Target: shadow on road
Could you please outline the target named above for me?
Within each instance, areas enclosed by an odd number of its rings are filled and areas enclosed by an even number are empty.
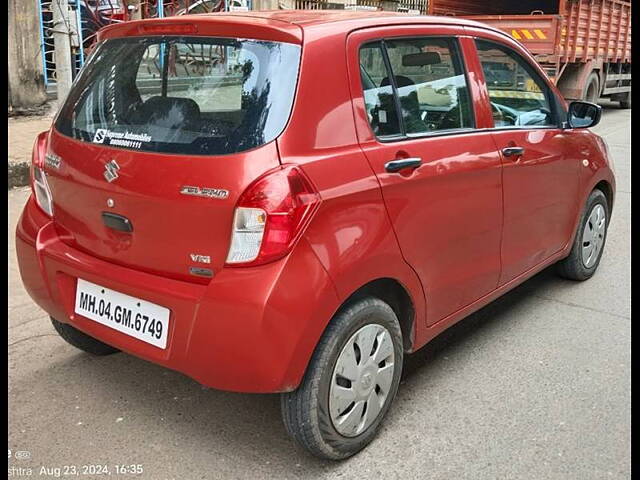
[[[621,109],[619,102],[606,101],[602,101],[598,103],[602,108],[602,119],[615,113],[620,111]]]
[[[492,326],[508,320],[511,316],[511,311],[519,304],[527,300],[532,291],[541,290],[549,284],[564,281],[555,275],[553,266],[551,266],[504,295],[495,300],[481,309],[458,322],[443,332],[419,350],[405,357],[403,372],[403,379],[408,380],[415,376],[423,375],[430,362],[444,355],[466,341],[473,341],[473,336],[478,330]]]

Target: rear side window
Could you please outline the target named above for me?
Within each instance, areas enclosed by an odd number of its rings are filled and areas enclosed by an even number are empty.
[[[381,127],[380,112],[384,113],[383,119],[396,121],[390,125],[402,135],[414,136],[475,127],[466,77],[455,39],[425,37],[421,38],[387,40],[363,46],[360,51],[361,76],[368,116],[374,133],[378,136],[390,135]]]
[[[477,50],[482,67],[491,103],[495,127],[513,127],[552,126],[556,124],[552,111],[550,99],[550,93],[545,83],[524,58],[509,48],[489,41],[476,40]]]
[[[212,38],[154,37],[132,37],[109,40],[100,45],[77,80],[56,121],[56,128],[63,134],[83,141],[145,151],[202,155],[218,155],[244,151],[269,142],[278,136],[287,122],[293,101],[300,57],[300,46],[277,42]]]
[[[388,81],[389,76],[383,53],[383,48],[380,42],[364,46],[360,51],[360,68],[365,105],[369,121],[376,136],[392,136],[401,134],[392,85]]]

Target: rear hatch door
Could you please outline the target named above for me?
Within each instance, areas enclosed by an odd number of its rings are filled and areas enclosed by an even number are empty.
[[[59,156],[58,168],[47,166],[54,207],[54,221],[65,242],[94,256],[122,265],[174,278],[200,281],[190,271],[191,266],[216,270],[223,266],[228,252],[235,203],[244,189],[262,173],[280,165],[275,139],[285,127],[293,101],[300,53],[299,45],[271,41],[204,37],[167,37],[119,38],[105,41],[95,52],[78,79],[57,118],[50,137],[49,154]]]

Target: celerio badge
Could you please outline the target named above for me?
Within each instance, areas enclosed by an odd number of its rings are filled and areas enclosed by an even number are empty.
[[[61,159],[58,155],[51,153],[47,153],[45,156],[45,165],[51,168],[56,170],[60,168],[61,160]]]
[[[198,196],[203,197],[219,199],[225,199],[229,196],[229,191],[224,189],[214,188],[209,188],[194,186],[181,186],[180,193],[184,195]]]
[[[105,170],[104,175],[105,179],[109,182],[112,182],[119,177],[118,172],[120,168],[115,160],[110,160],[105,166]]]

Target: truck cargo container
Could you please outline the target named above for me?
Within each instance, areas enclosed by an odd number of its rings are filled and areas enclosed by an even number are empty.
[[[603,96],[619,102],[622,108],[631,108],[631,2],[622,0],[451,0],[430,0],[428,13],[432,15],[460,16],[488,24],[504,31],[523,44],[533,55],[567,99],[583,99],[596,102]]]

